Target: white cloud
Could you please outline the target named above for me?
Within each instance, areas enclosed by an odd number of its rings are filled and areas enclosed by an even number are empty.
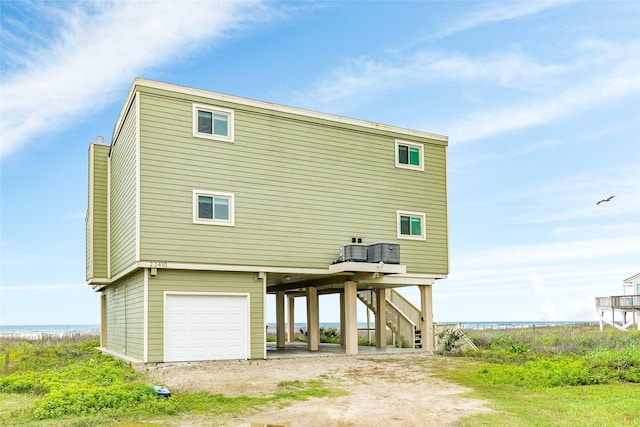
[[[625,99],[629,99],[640,93],[640,55],[640,46],[635,44],[614,44],[592,40],[580,40],[569,49],[565,63],[545,64],[523,54],[516,48],[500,53],[493,52],[478,58],[457,53],[421,52],[398,57],[392,55],[379,59],[361,57],[328,73],[309,90],[295,94],[296,102],[311,108],[328,109],[340,108],[345,101],[380,96],[402,89],[426,90],[434,85],[453,82],[460,84],[471,82],[476,83],[473,92],[481,91],[484,84],[510,91],[510,103],[488,97],[482,104],[482,110],[468,112],[439,125],[448,134],[451,145],[483,139],[503,133],[554,122]],[[560,142],[549,140],[528,149],[544,148]],[[412,127],[429,128],[431,124],[419,124]],[[464,96],[464,90],[456,89],[456,96]]]
[[[596,320],[598,317],[595,310],[595,296],[587,296],[580,299],[571,300],[566,303],[567,307],[568,319],[571,320],[583,320],[587,319]]]
[[[551,93],[544,97],[533,101],[529,99],[522,104],[509,106],[497,109],[474,112],[453,121],[444,128],[451,129],[450,136],[451,143],[462,143],[482,139],[502,133],[548,123],[552,123],[580,112],[596,108],[623,98],[630,97],[640,93],[640,61],[633,59],[626,59],[614,66],[610,72],[573,84],[567,81],[567,90]]]
[[[640,212],[640,199],[637,195],[640,190],[640,182],[629,178],[635,174],[635,166],[624,166],[617,165],[614,169],[589,170],[588,172],[557,177],[527,188],[518,188],[514,191],[502,194],[495,200],[488,201],[493,204],[501,203],[519,206],[518,212],[511,215],[508,221],[513,224],[540,224],[552,222],[564,222],[568,224],[557,230],[562,233],[577,228],[576,220],[586,220],[598,218],[619,218],[630,214],[637,219]],[[618,231],[629,231],[633,234],[639,230],[637,221],[631,228],[626,220],[617,224],[601,225],[607,232]],[[610,202],[597,206],[596,201],[613,194],[618,196]],[[590,225],[593,229],[595,223]]]
[[[544,279],[537,274],[532,272],[529,278],[529,281],[534,292],[534,293],[539,294],[543,294],[545,291],[544,283]]]
[[[45,284],[41,285],[0,285],[0,293],[9,292],[33,292],[54,291],[69,290],[90,289],[89,285],[83,284]]]
[[[521,245],[510,245],[499,247],[487,248],[477,252],[466,254],[461,260],[457,261],[458,266],[464,268],[485,268],[492,265],[509,265],[513,266],[522,265],[534,265],[560,263],[565,263],[569,261],[583,261],[596,260],[603,257],[628,256],[635,254],[640,254],[639,234],[607,238],[598,238],[586,240],[577,240]]]
[[[545,321],[554,321],[558,320],[557,310],[555,304],[549,301],[546,301],[542,306],[541,308],[544,322]]]
[[[222,38],[252,21],[269,19],[268,9],[256,1],[230,2],[154,2],[152,8],[148,2],[128,1],[83,3],[66,10],[53,3],[49,6],[40,6],[40,13],[59,15],[60,29],[44,48],[25,50],[23,44],[8,45],[3,42],[4,56],[21,56],[21,65],[2,78],[2,119],[0,156],[5,156],[29,143],[42,133],[66,127],[69,121],[73,121],[113,100],[115,92],[131,82],[134,78],[152,67],[181,58]],[[3,40],[16,41],[11,35],[3,34]]]
[[[474,58],[459,54],[432,52],[418,52],[405,59],[392,58],[379,60],[363,57],[354,60],[349,63],[330,72],[309,90],[295,95],[302,104],[310,99],[326,103],[335,102],[363,94],[379,93],[400,88],[423,86],[434,82],[449,81],[487,81],[500,86],[529,91],[546,81],[549,77],[559,75],[566,71],[562,65],[547,65],[537,63],[516,50],[507,52],[490,54],[483,58]]]
[[[424,40],[436,40],[480,26],[490,23],[500,22],[519,18],[530,15],[534,15],[548,9],[569,2],[560,0],[561,1],[536,1],[508,2],[493,4],[478,10],[463,17],[456,22],[448,22],[445,28],[436,31]]]

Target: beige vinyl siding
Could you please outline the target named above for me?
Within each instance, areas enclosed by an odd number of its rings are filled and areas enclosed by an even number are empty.
[[[139,270],[131,274],[111,285],[105,290],[106,299],[107,335],[107,349],[114,351],[139,360],[143,360],[144,354],[144,291],[143,270]]]
[[[397,241],[396,210],[425,212],[427,222],[427,241],[401,241],[401,260],[412,273],[448,274],[446,188],[446,143],[392,132],[220,102],[214,105],[235,110],[235,142],[231,144],[192,137],[192,102],[211,104],[206,99],[141,88],[141,190],[141,260],[292,267],[297,268],[326,268],[338,255],[340,245],[349,242],[352,236],[362,237],[366,242]],[[228,227],[192,224],[192,189],[235,193],[235,227]],[[395,168],[395,139],[424,143],[425,172]]]
[[[250,359],[264,359],[265,338],[264,307],[264,290],[262,280],[256,280],[256,274],[250,273],[214,272],[158,269],[157,276],[149,276],[149,331],[148,335],[149,345],[149,362],[160,362],[164,360],[164,292],[250,293],[250,306],[249,310],[251,331],[250,336]]]
[[[136,172],[137,164],[137,118],[136,103],[133,102],[115,142],[113,143],[111,153],[111,276],[115,276],[136,261],[136,206],[137,176]]]
[[[107,162],[109,147],[105,145],[91,144],[89,148],[89,168],[88,207],[86,217],[86,278],[89,283],[95,278],[104,279],[109,275],[107,265],[108,261],[107,216],[108,179]]]

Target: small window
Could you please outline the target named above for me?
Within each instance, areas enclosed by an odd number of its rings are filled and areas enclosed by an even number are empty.
[[[205,191],[193,190],[193,222],[197,224],[204,224],[234,226],[234,194],[230,193],[209,192]]]
[[[193,131],[193,136],[198,137],[233,142],[234,138],[233,129],[233,111],[220,108],[194,104],[193,109],[194,120]]]
[[[422,144],[397,140],[396,141],[396,167],[424,171],[423,155],[424,147]]]
[[[399,239],[426,240],[426,214],[424,213],[415,212],[397,211],[397,236]]]

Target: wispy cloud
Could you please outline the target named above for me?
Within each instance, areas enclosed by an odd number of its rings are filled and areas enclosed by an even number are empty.
[[[405,59],[394,57],[377,60],[365,57],[358,58],[330,72],[315,84],[310,90],[294,94],[299,102],[308,103],[310,99],[325,103],[333,103],[356,96],[387,92],[393,90],[411,87],[418,87],[442,81],[481,81],[504,87],[517,88],[521,90],[530,91],[539,84],[544,84],[550,77],[560,75],[566,71],[562,65],[537,63],[516,50],[499,53],[494,53],[482,58],[475,58],[455,53],[446,53],[434,51],[414,53]]]
[[[432,41],[446,37],[481,26],[492,23],[507,21],[537,14],[548,9],[570,2],[566,0],[560,0],[558,1],[535,1],[513,2],[507,2],[483,6],[477,10],[453,22],[449,22],[441,29],[437,29],[431,34],[423,39],[425,41]]]
[[[567,82],[567,89],[556,93],[547,94],[543,97],[496,109],[470,113],[449,123],[446,127],[452,130],[449,136],[452,143],[462,143],[486,138],[506,132],[554,122],[583,111],[590,110],[621,99],[636,96],[640,91],[640,60],[629,58],[613,66],[610,72],[573,84]]]
[[[35,28],[46,41],[44,48],[34,48],[32,44],[3,29],[3,57],[8,58],[20,58],[2,79],[2,100],[1,111],[2,119],[0,157],[22,148],[40,134],[65,127],[74,121],[114,100],[114,93],[150,68],[177,59],[183,59],[198,48],[210,48],[212,44],[251,23],[270,19],[272,15],[268,7],[257,1],[227,2],[155,2],[151,8],[150,3],[134,1],[116,1],[112,2],[81,2],[65,9],[57,3],[38,4],[34,11],[43,16],[55,15],[62,32],[48,34],[49,28]]]
[[[89,287],[85,284],[44,284],[40,285],[0,285],[0,293],[9,292],[34,292],[57,291],[72,290],[89,289]]]
[[[512,224],[522,224],[565,223],[557,231],[566,232],[580,225],[576,221],[589,219],[622,217],[632,214],[636,220],[640,211],[640,198],[638,194],[640,187],[639,181],[628,178],[635,174],[635,166],[620,166],[613,169],[609,168],[556,177],[528,187],[522,187],[495,197],[494,203],[508,203],[519,207],[517,212],[510,215],[508,222]],[[622,223],[598,226],[609,232],[626,228],[629,220]],[[607,204],[597,206],[596,201],[613,194],[618,196]],[[636,222],[634,231],[638,232],[640,223]]]
[[[488,265],[495,264],[497,259],[502,265],[516,265],[520,264],[533,265],[542,265],[550,263],[564,263],[577,260],[583,261],[594,260],[604,257],[612,257],[618,255],[628,256],[634,254],[640,255],[640,247],[638,243],[640,239],[640,234],[608,238],[601,238],[586,240],[579,240],[523,245],[512,245],[494,248],[488,248],[476,253],[470,254],[461,261],[466,268],[484,268]]]
[[[442,22],[440,26],[430,27],[427,35],[418,38],[414,40],[407,46],[401,49],[397,49],[393,52],[397,52],[414,48],[420,44],[429,43],[463,32],[490,24],[508,21],[523,18],[541,13],[549,9],[571,2],[573,0],[556,0],[554,1],[525,1],[493,3],[477,3],[478,7],[472,11],[449,21]]]

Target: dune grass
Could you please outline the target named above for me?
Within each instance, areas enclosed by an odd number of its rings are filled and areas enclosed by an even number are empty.
[[[454,353],[446,357],[404,359],[403,363],[412,363],[412,369],[423,369],[426,373],[470,387],[466,396],[485,400],[493,412],[466,418],[462,422],[467,426],[586,426],[599,425],[640,426],[640,400],[637,396],[640,385],[640,332],[601,331],[591,326],[569,326],[504,330],[466,331],[480,350]],[[189,420],[210,421],[214,424],[272,405],[283,407],[297,400],[342,396],[347,392],[332,385],[336,381],[289,381],[278,384],[278,390],[273,395],[261,397],[228,397],[219,394],[199,393],[174,394],[170,399],[158,398],[143,376],[125,363],[104,355],[93,348],[98,345],[96,337],[69,336],[65,337],[47,337],[37,340],[0,340],[0,350],[10,348],[9,376],[0,377],[0,425],[35,426],[95,426],[138,421],[155,421],[170,424]],[[0,366],[4,366],[4,350],[0,354]],[[377,358],[377,363],[385,363],[385,359]]]
[[[640,332],[601,331],[593,326],[565,326],[511,330],[467,331],[467,335],[478,345],[479,351],[457,353],[456,357],[447,357],[435,374],[473,389],[467,396],[486,400],[493,413],[470,417],[464,420],[465,426],[588,426],[599,425],[640,426],[640,400],[637,393],[640,388]]]
[[[285,382],[278,384],[278,389],[273,395],[261,397],[240,396],[236,397],[227,397],[221,394],[199,393],[174,393],[170,399],[158,397],[150,384],[145,383],[143,375],[130,367],[127,363],[102,354],[94,348],[99,344],[96,338],[67,336],[33,340],[3,340],[0,344],[2,348],[10,348],[10,374],[0,378],[0,425],[51,426],[88,426],[111,425],[117,423],[155,420],[169,424],[173,423],[180,424],[183,418],[196,418],[216,424],[225,419],[239,416],[269,405],[285,406],[294,401],[315,398],[337,397],[346,394],[344,390],[330,386],[323,380]],[[4,351],[0,361],[4,363]]]

